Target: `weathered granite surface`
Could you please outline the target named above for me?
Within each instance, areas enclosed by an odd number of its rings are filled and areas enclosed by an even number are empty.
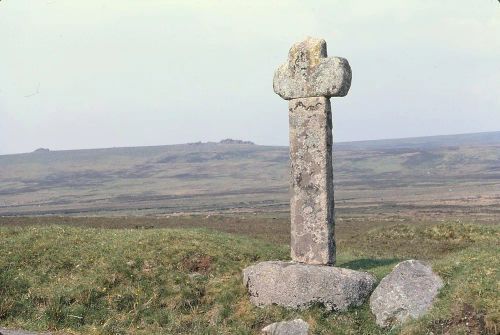
[[[296,319],[289,321],[277,322],[269,325],[262,329],[262,334],[273,335],[308,335],[309,327],[308,323],[307,323],[301,319]]]
[[[434,300],[443,285],[441,278],[433,272],[431,267],[425,263],[417,260],[407,260],[396,265],[392,272],[383,279],[370,297],[370,306],[373,313],[376,317],[376,321],[379,326],[386,327],[395,324],[400,324],[411,318],[415,319],[426,313],[432,306]]]
[[[294,261],[312,264],[335,265],[334,212],[333,173],[332,164],[332,120],[330,102],[328,98],[320,97],[294,99],[289,101],[289,123],[291,170],[291,256]]]
[[[360,306],[370,294],[375,286],[376,280],[371,274],[352,270],[328,266],[303,264],[293,262],[269,261],[250,266],[243,270],[243,281],[248,290],[251,302],[259,307],[275,304],[290,308],[304,309],[316,303],[323,304],[327,310],[343,311],[352,306]]]
[[[344,96],[348,93],[351,83],[352,76],[351,69],[347,60],[339,57],[327,57],[327,49],[325,40],[312,38],[307,38],[306,40],[294,44],[290,49],[287,62],[278,67],[274,74],[273,85],[274,91],[285,100],[308,97],[316,97],[321,96],[325,97]]]
[[[290,147],[291,167],[291,255],[293,262],[263,262],[249,267],[243,270],[244,282],[248,290],[251,302],[258,306],[277,304],[285,307],[302,309],[317,303],[322,304],[329,310],[343,311],[352,306],[361,305],[374,288],[375,278],[367,273],[332,267],[335,263],[334,212],[332,155],[332,118],[329,97],[346,95],[351,85],[351,70],[347,60],[340,58],[327,58],[326,42],[321,39],[308,38],[304,41],[294,44],[289,52],[288,62],[276,70],[273,82],[274,91],[289,102]]]

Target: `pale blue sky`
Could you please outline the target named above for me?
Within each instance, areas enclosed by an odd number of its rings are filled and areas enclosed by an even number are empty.
[[[80,1],[58,0],[5,0],[0,2],[0,154],[32,151],[39,147],[63,149],[170,144],[200,141],[216,141],[228,137],[251,140],[261,144],[288,145],[287,103],[272,92],[273,69],[285,61],[290,44],[307,36],[321,37],[327,40],[329,55],[347,57],[353,70],[352,89],[345,98],[332,99],[335,141],[344,141],[500,130],[500,3],[496,0],[483,0],[279,1],[242,1],[92,0]]]

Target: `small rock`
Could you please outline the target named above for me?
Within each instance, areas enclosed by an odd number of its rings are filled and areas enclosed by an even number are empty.
[[[188,274],[188,277],[191,279],[196,279],[202,277],[203,275],[199,273],[196,272]]]
[[[410,318],[416,319],[426,313],[431,307],[434,299],[443,285],[441,278],[433,272],[431,267],[422,261],[414,260],[407,260],[396,265],[392,272],[383,279],[370,297],[370,305],[372,313],[376,316],[376,321],[379,326],[386,327],[395,324],[400,324],[406,321]]]
[[[376,281],[374,277],[367,273],[337,267],[278,261],[269,261],[250,266],[243,270],[244,284],[247,288],[250,296],[250,300],[253,304],[261,307],[275,304],[283,307],[304,309],[316,303],[324,305],[327,310],[343,311],[352,306],[360,306],[370,294],[375,286]]]
[[[301,319],[296,319],[289,321],[277,322],[269,325],[262,329],[262,334],[273,335],[308,335],[309,326],[306,322]]]

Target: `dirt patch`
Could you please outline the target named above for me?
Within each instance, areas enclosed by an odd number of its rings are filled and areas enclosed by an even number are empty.
[[[189,256],[183,259],[181,263],[181,267],[182,269],[191,273],[196,273],[205,274],[209,273],[212,268],[213,264],[213,259],[211,256],[202,254],[194,254],[196,255]]]
[[[454,317],[447,319],[434,321],[431,327],[434,333],[448,335],[452,335],[457,333],[457,331],[464,331],[468,335],[496,334],[495,329],[489,329],[486,327],[485,316],[481,311],[476,311],[470,304],[464,304],[461,309],[458,310]]]

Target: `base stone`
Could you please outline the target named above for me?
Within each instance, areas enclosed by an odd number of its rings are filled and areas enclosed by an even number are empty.
[[[374,289],[376,282],[375,277],[368,273],[335,267],[291,262],[271,261],[258,263],[243,270],[243,279],[249,293],[251,302],[255,305],[261,307],[274,304],[289,308],[305,309],[314,304],[323,304],[327,310],[342,311],[346,310],[350,307],[358,306],[362,304]]]

